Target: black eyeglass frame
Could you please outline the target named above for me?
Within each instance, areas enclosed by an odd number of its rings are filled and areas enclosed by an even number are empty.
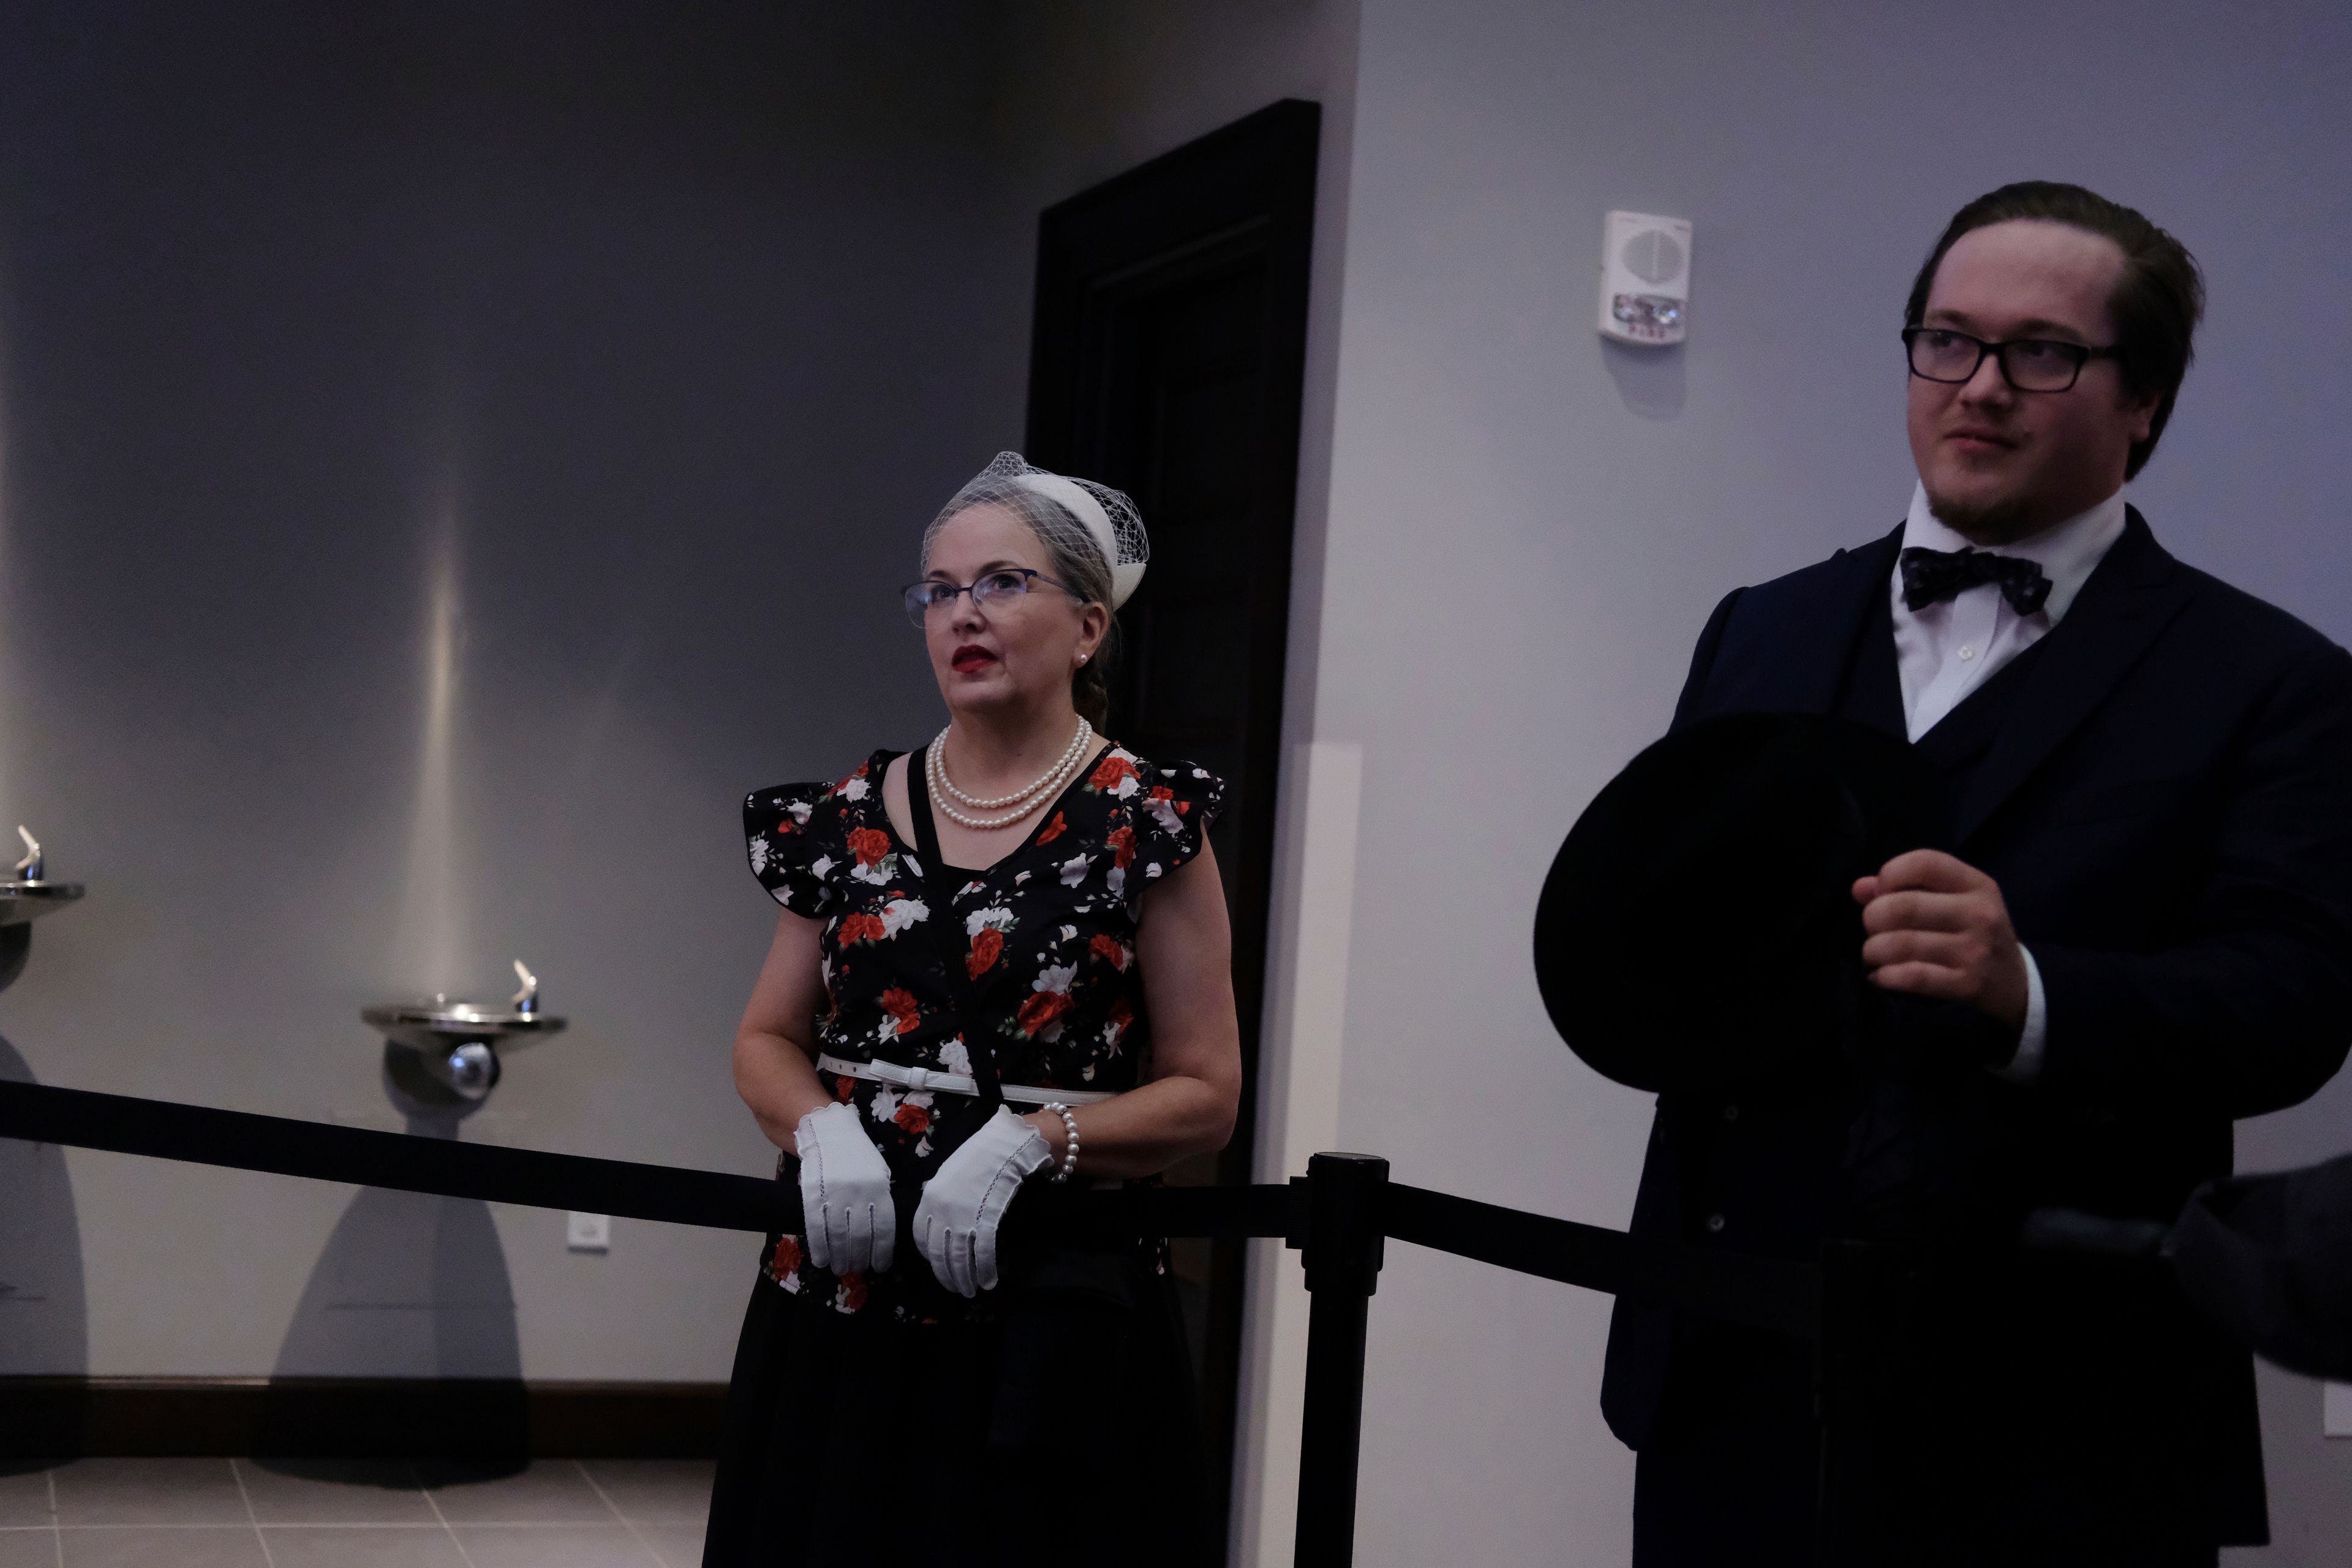
[[[1076,590],[1031,568],[1000,567],[980,574],[971,584],[957,585],[946,579],[925,579],[907,585],[900,591],[908,617],[918,628],[924,626],[929,611],[935,606],[943,607],[963,595],[971,594],[975,606],[984,607],[990,598],[1001,596],[996,592],[984,595],[979,592],[981,585],[992,579],[1010,576],[1023,580],[1019,593],[1013,596],[1015,601],[1030,593],[1033,583],[1043,583],[1062,591],[1076,600],[1081,597]],[[934,601],[929,592],[940,587],[953,590],[947,596]]]
[[[1997,359],[2002,380],[2011,390],[2025,394],[2059,393],[2074,389],[2084,365],[2094,360],[2120,358],[2121,344],[2095,346],[2046,339],[2027,339],[1990,342],[1948,328],[1916,325],[1905,328],[1901,334],[1906,350],[1906,366],[1911,375],[1939,384],[1965,384],[1973,379],[1989,353]],[[2058,350],[2073,360],[2073,371],[2063,386],[2021,386],[2011,371],[2008,353],[2012,349],[2025,346]],[[1978,352],[1965,374],[1950,377],[1927,374],[1918,368],[1916,358],[1916,340],[1930,331],[1975,345]]]

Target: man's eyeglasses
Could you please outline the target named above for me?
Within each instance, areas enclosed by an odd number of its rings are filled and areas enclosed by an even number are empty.
[[[1995,355],[2007,385],[2020,392],[2053,393],[2069,390],[2075,384],[2084,365],[2091,360],[2117,357],[2118,346],[2095,347],[2060,341],[2033,339],[1992,342],[1948,329],[1915,326],[1902,331],[1912,375],[1943,384],[1964,384],[1973,379],[1987,354]]]
[[[976,607],[1003,611],[1016,605],[1030,590],[1034,581],[1077,596],[1069,587],[1028,568],[1006,568],[984,574],[966,587],[944,580],[929,579],[908,585],[902,590],[905,611],[911,624],[921,628],[932,613],[945,613],[961,595],[970,594]]]

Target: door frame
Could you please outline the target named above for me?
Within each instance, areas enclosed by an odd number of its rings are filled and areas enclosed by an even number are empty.
[[[1288,544],[1252,597],[1247,631],[1253,654],[1243,755],[1248,787],[1233,886],[1234,981],[1244,1046],[1244,1083],[1234,1135],[1217,1163],[1219,1184],[1248,1184],[1254,1174],[1282,743],[1282,720],[1321,120],[1319,104],[1286,99],[1046,209],[1040,219],[1025,452],[1041,466],[1095,477],[1108,448],[1109,321],[1123,300],[1257,251],[1266,276],[1252,514]],[[1213,1252],[1206,1364],[1200,1369],[1219,1519],[1228,1513],[1236,1443],[1247,1247],[1226,1240]]]

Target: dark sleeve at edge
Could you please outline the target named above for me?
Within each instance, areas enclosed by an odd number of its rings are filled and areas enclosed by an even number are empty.
[[[2247,1117],[2300,1102],[2317,1090],[2343,1064],[2352,1035],[2352,656],[2329,644],[2291,668],[2250,718],[2211,850],[2210,868],[2178,941],[2158,952],[2122,952],[2032,945],[2048,999],[2049,1053],[2042,1079],[2045,1091],[2086,1110],[2113,1110],[2147,1104]]]

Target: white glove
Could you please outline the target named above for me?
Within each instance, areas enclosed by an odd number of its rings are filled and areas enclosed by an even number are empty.
[[[997,1234],[1003,1216],[1024,1179],[1053,1163],[1051,1147],[1035,1127],[1003,1105],[967,1142],[950,1154],[924,1189],[914,1220],[914,1237],[940,1284],[968,1298],[999,1285]]]
[[[866,1132],[855,1105],[836,1102],[807,1113],[796,1127],[805,1237],[810,1263],[835,1274],[890,1268],[894,1254],[896,1217],[890,1196],[891,1174],[883,1157]]]

